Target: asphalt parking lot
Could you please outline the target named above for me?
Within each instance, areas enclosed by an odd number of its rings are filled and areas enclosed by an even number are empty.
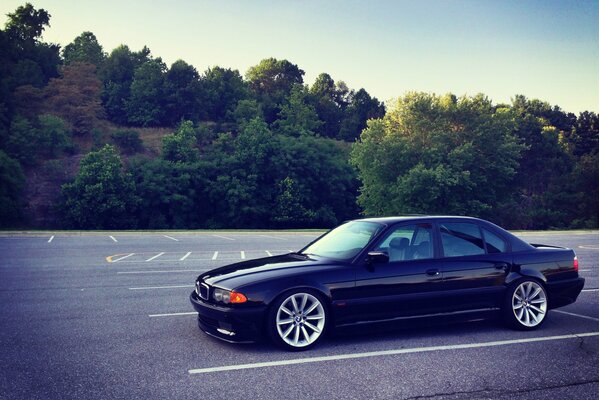
[[[429,325],[408,324],[400,329],[361,332],[331,337],[312,350],[298,353],[283,352],[267,342],[248,345],[231,345],[212,338],[199,331],[188,297],[199,272],[232,262],[297,250],[317,237],[318,233],[256,232],[140,233],[61,234],[0,235],[0,399],[112,399],[135,398],[267,399],[311,399],[336,398],[352,399],[477,398],[517,399],[596,398],[599,388],[599,233],[551,233],[522,235],[527,241],[574,248],[579,256],[581,275],[587,279],[585,289],[575,304],[551,312],[543,328],[532,332],[515,332],[493,319]]]

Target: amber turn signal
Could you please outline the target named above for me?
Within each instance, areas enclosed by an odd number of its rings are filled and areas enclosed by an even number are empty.
[[[244,303],[247,301],[247,297],[241,293],[233,291],[230,294],[230,303],[235,303],[239,304],[240,303]]]

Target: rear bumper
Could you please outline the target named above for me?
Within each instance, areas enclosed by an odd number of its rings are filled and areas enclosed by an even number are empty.
[[[261,338],[265,315],[266,307],[261,307],[235,308],[215,305],[202,300],[194,290],[190,296],[190,300],[194,308],[198,313],[198,325],[201,330],[209,335],[228,342],[241,343],[255,342]]]
[[[567,280],[553,283],[547,283],[547,286],[549,298],[549,307],[554,308],[561,307],[575,302],[578,296],[584,287],[585,279],[581,277]]]

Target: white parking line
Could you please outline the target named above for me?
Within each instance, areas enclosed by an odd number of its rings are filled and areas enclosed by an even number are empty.
[[[598,250],[599,250],[599,245],[580,245],[579,248],[585,249]]]
[[[592,317],[584,315],[578,314],[573,313],[561,310],[553,310],[553,312],[555,312],[568,315],[586,319],[594,321],[599,322],[599,318]]]
[[[134,255],[136,253],[131,253],[129,254],[124,256],[117,259],[110,261],[113,263],[123,260]]]
[[[179,313],[175,313],[157,314],[150,314],[149,317],[160,317],[177,316],[196,315],[197,315],[197,312],[183,312]]]
[[[163,235],[164,237],[170,239],[174,241],[179,241],[179,240],[173,237],[167,235]]]
[[[130,290],[144,290],[163,289],[182,288],[190,288],[195,286],[193,285],[175,285],[171,286],[164,286],[144,287],[137,287],[127,288]]]
[[[48,243],[51,243],[53,240],[55,236],[51,236],[48,241]]]
[[[569,339],[575,339],[585,337],[599,336],[599,332],[589,332],[585,333],[530,338],[498,341],[448,345],[388,350],[358,353],[342,354],[330,356],[312,357],[246,364],[231,365],[187,370],[189,374],[197,374],[217,372],[258,368],[293,365],[351,359],[356,359],[414,353],[454,350],[500,346],[518,344]]]
[[[583,289],[582,292],[594,292],[599,291],[599,288],[592,288],[588,289]]]
[[[217,235],[213,234],[215,235],[212,235],[212,236],[228,240],[234,241],[235,239],[223,236]]]
[[[265,250],[265,251],[268,256],[272,256],[271,252],[270,252],[267,250]]]
[[[286,241],[288,239],[284,238],[278,237],[266,235],[258,235],[262,237],[274,239]]]
[[[119,274],[143,274],[162,273],[170,273],[191,272],[203,272],[209,270],[207,269],[187,269],[185,270],[155,270],[133,271],[120,271],[116,273]]]
[[[180,261],[184,261],[191,253],[192,252],[187,252],[184,256],[180,258]]]
[[[109,236],[114,242],[118,242],[116,238],[113,236]]]
[[[218,251],[215,251],[212,257],[212,260],[216,260],[218,256]]]
[[[240,251],[240,255],[241,259],[245,259],[246,257],[245,258],[245,253],[244,251]]]
[[[164,254],[166,253],[162,252],[144,261],[148,262],[153,260],[163,255]]]
[[[591,271],[591,269],[580,269],[579,272],[587,272]]]

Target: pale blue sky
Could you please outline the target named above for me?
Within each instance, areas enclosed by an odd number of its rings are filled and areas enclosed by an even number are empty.
[[[268,57],[285,58],[305,69],[305,82],[311,84],[319,73],[324,72],[356,89],[363,87],[381,100],[386,101],[412,90],[442,93],[468,94],[485,93],[495,102],[508,102],[513,95],[520,94],[557,104],[567,111],[578,113],[583,110],[599,111],[599,1],[340,1],[243,1],[157,0],[153,1],[83,0],[30,0],[36,8],[44,8],[51,13],[51,27],[43,34],[46,41],[66,45],[83,31],[92,31],[108,53],[121,42],[136,50],[145,45],[169,64],[180,58],[190,63],[200,71],[215,65],[239,69],[242,74],[251,66]],[[3,17],[26,1],[1,0],[0,10]]]

